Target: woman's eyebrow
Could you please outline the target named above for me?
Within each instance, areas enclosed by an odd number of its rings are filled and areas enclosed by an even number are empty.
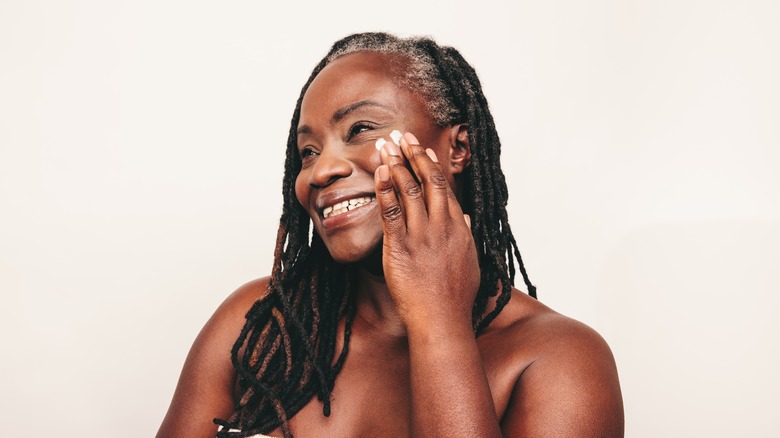
[[[368,99],[366,100],[362,100],[345,106],[335,111],[332,117],[333,122],[338,122],[349,114],[363,107],[368,106],[374,106],[379,107],[386,110],[391,110],[391,108],[378,102]]]
[[[381,108],[385,110],[392,111],[392,108],[370,99],[367,99],[349,104],[335,111],[332,116],[333,123],[338,122],[351,113],[363,107],[370,106]],[[311,134],[311,127],[307,125],[301,125],[297,130],[297,135]]]

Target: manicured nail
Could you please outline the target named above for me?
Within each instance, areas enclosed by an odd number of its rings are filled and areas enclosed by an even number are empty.
[[[400,151],[397,146],[390,142],[385,142],[384,146],[383,146],[386,152],[389,156],[400,156]]]
[[[470,217],[468,214],[464,214],[464,219],[468,227],[471,228],[471,224]]]
[[[375,144],[377,151],[381,150],[382,146],[387,142],[384,138],[378,138]]]
[[[389,181],[389,169],[387,165],[380,165],[378,168],[378,172],[380,181],[385,182]]]
[[[415,136],[409,132],[408,132],[404,134],[404,138],[405,138],[408,144],[413,145],[419,145],[419,142]]]
[[[435,153],[432,149],[428,148],[425,151],[427,155],[431,158],[431,160],[437,163],[439,162],[437,157]]]
[[[403,136],[403,134],[398,130],[393,130],[390,134],[390,136],[393,142],[398,146],[400,146],[400,141]]]

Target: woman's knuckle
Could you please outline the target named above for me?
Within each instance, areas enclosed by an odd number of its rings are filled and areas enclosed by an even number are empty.
[[[394,204],[384,207],[382,210],[382,215],[385,219],[392,220],[398,219],[402,214],[402,210],[398,204]]]
[[[429,178],[429,182],[432,187],[439,189],[448,189],[448,183],[446,179],[443,174],[439,173],[434,173]]]
[[[422,147],[417,146],[413,146],[411,150],[413,158],[416,159],[422,157],[423,155],[427,155]]]
[[[407,196],[411,198],[416,198],[421,196],[422,195],[422,191],[421,187],[417,184],[412,182],[409,183],[404,186],[404,191]]]

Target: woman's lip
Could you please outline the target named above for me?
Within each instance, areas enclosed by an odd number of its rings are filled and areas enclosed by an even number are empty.
[[[321,222],[323,231],[327,232],[331,232],[350,225],[354,222],[363,219],[374,210],[377,203],[375,199],[369,203],[357,208],[350,210],[345,213],[340,214],[326,218],[323,218]]]

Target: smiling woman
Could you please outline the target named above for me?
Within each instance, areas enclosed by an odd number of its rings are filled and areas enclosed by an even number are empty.
[[[292,119],[285,166],[284,203],[271,276],[250,282],[231,295],[209,320],[192,347],[158,437],[253,436],[262,433],[287,436],[623,436],[623,418],[620,388],[612,354],[600,336],[588,327],[552,311],[534,299],[535,289],[528,277],[506,217],[507,190],[499,160],[500,143],[478,79],[472,67],[454,49],[425,38],[400,39],[387,34],[369,33],[350,36],[336,42],[305,84]],[[530,297],[514,288],[516,262]],[[400,139],[392,134],[395,130],[406,132]]]

